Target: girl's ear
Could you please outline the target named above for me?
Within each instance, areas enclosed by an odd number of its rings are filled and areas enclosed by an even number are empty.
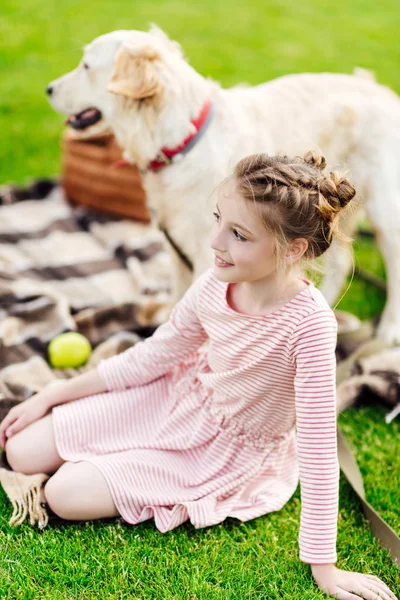
[[[304,255],[308,248],[308,241],[304,238],[295,238],[291,243],[287,251],[285,260],[290,264],[294,264],[296,262]]]
[[[124,45],[116,52],[114,69],[107,88],[110,92],[137,100],[151,97],[156,95],[161,89],[161,84],[159,78],[157,67],[157,62],[160,61],[160,56],[157,50],[149,45],[144,47],[132,47]]]

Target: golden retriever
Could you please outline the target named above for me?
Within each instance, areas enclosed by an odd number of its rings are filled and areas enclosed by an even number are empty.
[[[359,207],[364,207],[377,233],[377,239],[386,263],[388,286],[387,302],[377,334],[388,343],[400,343],[400,180],[398,152],[400,145],[400,103],[397,95],[370,77],[331,73],[287,75],[257,86],[222,89],[219,84],[202,76],[187,63],[178,44],[170,40],[160,29],[154,27],[148,32],[121,30],[100,36],[85,47],[83,57],[77,68],[49,84],[47,91],[53,109],[69,115],[68,123],[83,136],[110,130],[114,133],[126,160],[142,169],[149,207],[177,251],[173,251],[175,266],[175,302],[193,280],[213,263],[209,242],[212,220],[211,192],[242,156],[258,152],[300,155],[313,147],[327,156],[329,168],[347,169],[356,187]],[[331,306],[338,297],[351,265],[351,253],[345,245],[334,242],[326,255],[325,276],[320,288]],[[155,160],[164,162],[165,149],[178,149],[195,134],[195,139],[161,168],[152,168]],[[350,236],[358,217],[357,210],[347,214],[341,227]],[[212,110],[196,135],[196,120],[208,102]]]

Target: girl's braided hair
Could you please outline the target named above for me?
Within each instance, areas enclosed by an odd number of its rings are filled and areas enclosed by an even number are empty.
[[[305,260],[320,257],[330,246],[334,235],[343,241],[353,241],[340,232],[338,226],[338,216],[354,197],[356,193],[354,186],[344,175],[336,171],[327,174],[323,172],[327,164],[325,157],[314,151],[308,151],[303,157],[289,157],[285,155],[270,156],[266,154],[257,154],[246,157],[239,161],[234,170],[234,177],[238,193],[246,200],[251,200],[260,211],[266,228],[273,234],[277,241],[277,258],[279,258],[289,242],[297,238],[305,238],[308,242],[308,248],[303,256]]]

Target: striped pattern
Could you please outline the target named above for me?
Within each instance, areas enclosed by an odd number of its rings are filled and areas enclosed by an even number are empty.
[[[156,227],[101,213],[82,206],[71,206],[61,186],[50,180],[35,181],[30,188],[0,187],[0,422],[12,406],[27,398],[56,378],[69,378],[84,370],[93,368],[92,362],[117,351],[120,345],[116,340],[124,338],[124,350],[128,339],[133,344],[138,336],[147,337],[166,319],[170,295],[171,261],[164,244],[164,236]],[[89,339],[95,351],[89,364],[78,369],[51,370],[47,360],[48,343],[57,335],[68,330],[79,331]]]
[[[118,355],[102,361],[98,368],[107,386],[107,393],[81,399],[54,409],[57,448],[65,460],[88,460],[97,465],[106,478],[118,509],[127,522],[137,523],[153,516],[160,531],[168,531],[189,518],[196,528],[218,523],[230,515],[244,521],[282,508],[295,491],[300,477],[302,506],[299,538],[300,560],[307,563],[336,563],[336,542],[339,471],[336,448],[335,353],[337,326],[335,317],[319,290],[311,283],[286,305],[270,314],[262,316],[242,315],[233,310],[227,302],[227,284],[217,280],[211,269],[198,279],[175,308],[169,321],[160,327],[153,336]]]

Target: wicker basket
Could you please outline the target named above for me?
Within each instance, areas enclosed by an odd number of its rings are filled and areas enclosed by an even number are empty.
[[[63,149],[62,168],[63,185],[67,196],[73,203],[83,205],[112,214],[147,222],[151,220],[146,207],[146,197],[142,186],[140,172],[134,166],[124,166],[112,169],[111,165],[122,158],[121,151],[112,135],[108,134],[99,135],[84,139],[78,138],[71,130],[67,130],[63,137],[62,144]]]

